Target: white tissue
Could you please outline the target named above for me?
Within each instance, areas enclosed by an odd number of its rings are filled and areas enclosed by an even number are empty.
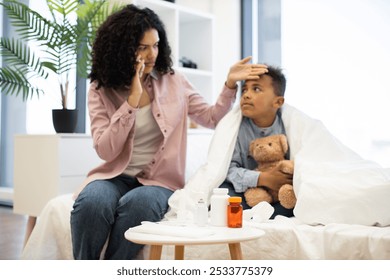
[[[259,222],[263,222],[267,221],[271,217],[274,212],[274,209],[269,203],[265,202],[261,202],[256,205],[250,209],[244,210],[243,213],[243,217],[244,221]]]

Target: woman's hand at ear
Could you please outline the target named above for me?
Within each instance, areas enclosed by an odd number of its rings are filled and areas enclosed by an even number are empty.
[[[127,101],[129,105],[135,108],[139,106],[139,102],[142,94],[143,93],[143,89],[141,80],[145,66],[145,62],[143,58],[140,57],[142,56],[138,56],[136,61],[135,70],[136,68],[136,73],[133,78],[132,83],[130,87],[130,93]]]

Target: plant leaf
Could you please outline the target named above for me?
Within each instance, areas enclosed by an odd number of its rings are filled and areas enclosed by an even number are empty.
[[[34,94],[39,96],[43,91],[42,89],[32,86],[29,81],[25,77],[23,72],[18,69],[12,69],[8,67],[0,68],[0,87],[3,93],[6,94],[11,95],[15,94],[17,97],[21,93],[25,102],[30,96],[31,98]]]
[[[47,79],[48,73],[41,61],[36,55],[32,52],[30,47],[22,41],[11,38],[0,38],[0,53],[8,67],[15,67],[20,68],[23,66],[28,68],[36,75]]]
[[[43,41],[50,40],[51,35],[55,32],[56,26],[44,17],[24,4],[19,2],[6,0],[4,3],[0,3],[9,17],[12,24],[16,28],[15,31],[20,35],[21,39],[28,40],[38,40]]]
[[[11,23],[19,37],[18,39],[10,38],[1,38],[0,52],[6,65],[0,69],[0,86],[6,94],[14,94],[18,95],[20,90],[24,99],[31,95],[44,92],[30,84],[29,79],[36,77],[48,78],[50,72],[56,73],[60,86],[69,84],[69,73],[74,69],[82,77],[87,77],[91,67],[91,50],[98,26],[112,13],[125,4],[113,4],[109,1],[95,0],[45,0],[53,18],[48,19],[24,4],[13,0],[0,0],[0,4],[9,18]],[[30,47],[30,41],[37,47]],[[64,97],[69,93],[63,92]],[[67,92],[67,86],[63,89]],[[62,100],[65,105],[66,100]]]

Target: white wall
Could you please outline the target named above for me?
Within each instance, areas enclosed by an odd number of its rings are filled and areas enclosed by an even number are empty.
[[[385,0],[283,0],[282,5],[282,65],[287,75],[288,82],[286,96],[287,102],[301,109],[308,114],[323,121],[335,136],[364,157],[378,162],[386,167],[390,167],[390,127],[388,123],[390,119],[390,89],[388,82],[390,75],[390,39],[389,35],[390,25],[390,2]]]
[[[216,86],[215,88],[218,93],[226,79],[230,66],[241,59],[241,31],[240,0],[211,0],[212,6],[211,12],[215,15],[215,42],[216,46],[215,55],[215,78]]]

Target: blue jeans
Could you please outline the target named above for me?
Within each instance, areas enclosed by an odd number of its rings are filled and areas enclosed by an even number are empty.
[[[231,196],[238,196],[242,198],[242,205],[244,210],[246,209],[250,209],[251,207],[247,204],[244,196],[244,192],[240,193],[237,193],[234,188],[233,184],[227,181],[225,181],[218,187],[223,188],[227,188],[228,190],[228,195]],[[277,202],[277,203],[270,204],[274,207],[274,212],[270,218],[270,219],[274,219],[277,215],[280,215],[288,217],[292,217],[294,216],[293,209],[287,209],[283,207],[280,203],[281,202]]]
[[[99,259],[103,247],[108,237],[108,243],[104,258],[107,259],[134,259],[137,255],[143,245],[133,243],[125,239],[124,234],[130,227],[140,225],[142,221],[160,221],[164,216],[168,209],[168,199],[173,193],[171,190],[157,186],[143,186],[136,178],[128,176],[122,175],[112,179],[104,180],[97,180],[90,183],[82,190],[75,202],[71,216],[71,230],[73,249],[73,254],[75,259]]]

